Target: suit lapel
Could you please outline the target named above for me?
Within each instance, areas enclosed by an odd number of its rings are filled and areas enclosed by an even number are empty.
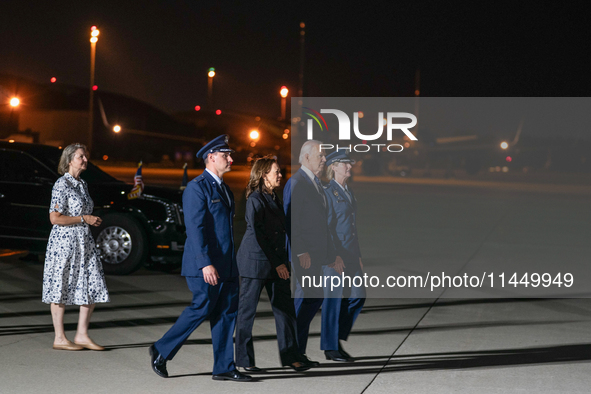
[[[325,201],[323,197],[320,193],[324,194],[324,190],[320,190],[320,192],[318,192],[317,188],[313,180],[311,180],[309,176],[308,176],[301,168],[297,171],[300,172],[300,176],[304,179],[312,190],[310,190],[310,193],[312,193],[318,197],[316,197],[320,202],[324,207]]]
[[[350,189],[349,188],[349,192],[351,195],[351,201],[346,194],[346,190],[345,192],[338,183],[334,179],[330,181],[332,185],[334,190],[336,190],[343,200],[352,207],[355,208],[355,201],[352,193]]]
[[[269,207],[269,211],[279,217],[283,225],[285,226],[285,215],[283,211],[283,209],[280,205],[278,201],[278,197],[274,200],[272,195],[267,194],[265,193],[261,193],[265,201],[267,206]]]
[[[214,193],[228,208],[232,208],[233,195],[229,188],[228,189],[228,193],[230,197],[231,201],[227,201],[227,197],[221,188],[222,187],[218,183],[208,171],[204,171],[204,175],[212,185],[212,190],[213,188]]]

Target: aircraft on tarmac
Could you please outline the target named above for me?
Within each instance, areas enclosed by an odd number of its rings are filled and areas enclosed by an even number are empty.
[[[518,145],[524,124],[522,119],[512,140],[503,139],[496,135],[479,135],[475,134],[445,137],[436,137],[428,130],[421,130],[417,141],[413,141],[405,136],[399,143],[404,147],[403,154],[394,154],[390,155],[376,154],[369,156],[365,155],[362,165],[362,172],[367,175],[380,175],[385,174],[399,176],[408,176],[411,172],[422,169],[424,176],[430,176],[433,169],[444,169],[446,176],[453,176],[454,170],[463,169],[468,175],[475,175],[485,168],[493,168],[501,172],[508,172],[515,155],[519,153]]]

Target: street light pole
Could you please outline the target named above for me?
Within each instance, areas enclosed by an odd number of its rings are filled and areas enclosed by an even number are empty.
[[[91,26],[91,36],[90,40],[91,46],[91,55],[90,78],[90,86],[89,90],[90,94],[89,101],[89,123],[88,136],[87,147],[89,152],[92,152],[93,134],[93,112],[94,90],[95,62],[96,44],[98,40],[98,36],[100,33],[96,26]]]
[[[213,79],[215,75],[215,70],[212,66],[208,71],[208,105],[209,109],[213,109]]]
[[[281,102],[281,116],[280,120],[285,120],[286,116],[286,98],[289,92],[289,91],[286,86],[282,86],[280,90]]]

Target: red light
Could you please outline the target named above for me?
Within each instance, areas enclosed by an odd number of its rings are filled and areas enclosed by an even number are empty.
[[[57,81],[56,77],[53,77],[50,79],[51,83],[55,83]]]
[[[93,31],[97,29],[97,26],[93,25],[91,28],[91,31]]]
[[[507,156],[506,159],[507,162],[511,162],[512,160],[513,159],[509,156]]]
[[[98,86],[96,85],[95,84],[92,88],[93,92],[94,91],[98,90]]]
[[[194,111],[200,111],[201,107],[198,105],[197,106],[196,105],[194,109],[196,110]]]
[[[222,111],[218,109],[218,110],[215,111],[216,115],[221,115]]]

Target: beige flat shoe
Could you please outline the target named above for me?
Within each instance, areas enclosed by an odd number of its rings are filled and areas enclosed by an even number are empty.
[[[58,350],[67,350],[71,351],[82,350],[83,346],[74,343],[70,341],[67,342],[69,343],[63,344],[53,344],[53,349]]]
[[[91,340],[91,341],[87,343],[75,342],[75,344],[81,347],[91,350],[97,351],[101,351],[105,350],[105,348],[95,343]]]

